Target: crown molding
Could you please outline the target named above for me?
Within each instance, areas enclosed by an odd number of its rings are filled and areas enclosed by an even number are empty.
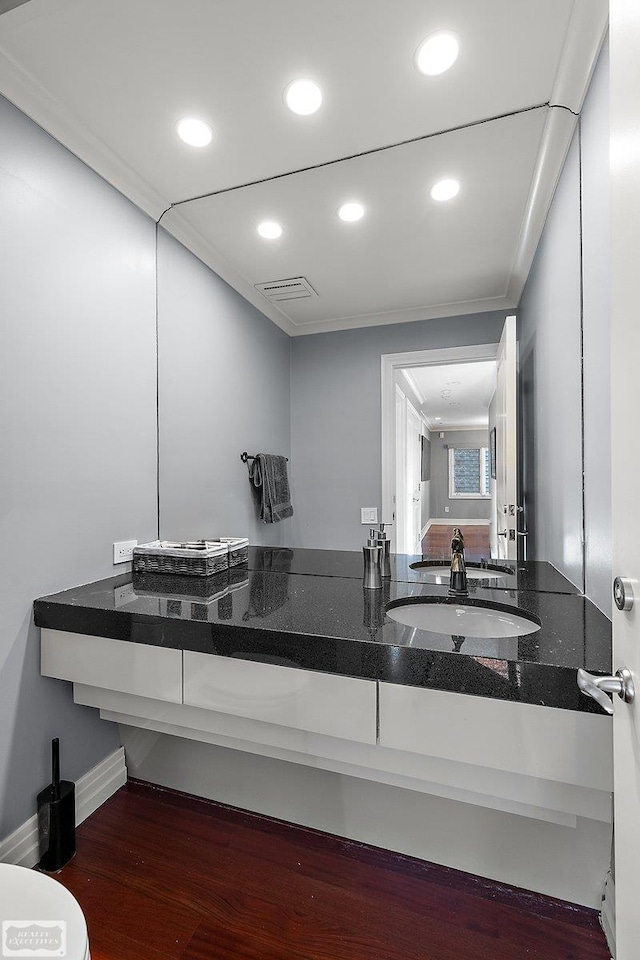
[[[577,114],[581,111],[583,104],[600,51],[608,30],[609,8],[607,0],[575,0],[573,7],[557,72],[550,100],[552,106],[563,106]]]
[[[76,116],[9,55],[0,44],[0,93],[15,106],[28,116],[46,132],[156,221],[169,205],[169,201],[159,193],[100,138],[93,134],[80,119]],[[28,8],[28,4],[18,8],[18,13]]]
[[[174,208],[166,214],[166,220],[162,217],[159,225],[168,233],[181,243],[236,291],[282,330],[290,336],[295,336],[293,324],[275,305],[271,303],[258,291],[250,280],[228,261],[216,247],[200,233],[178,209]]]
[[[578,117],[566,109],[552,106],[548,112],[527,202],[512,264],[505,298],[510,304],[509,309],[517,306],[529,274],[553,198],[578,122]]]
[[[363,327],[369,327],[457,316],[469,314],[515,309],[516,304],[506,297],[500,296],[492,298],[454,302],[413,308],[407,310],[333,318],[295,326],[293,336],[302,336],[320,333],[353,329]]]

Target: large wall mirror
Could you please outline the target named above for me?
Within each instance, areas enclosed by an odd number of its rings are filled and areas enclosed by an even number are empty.
[[[606,29],[607,3],[552,2],[530,4],[491,3],[504,44],[478,26],[485,50],[462,51],[459,77],[424,87],[413,62],[390,83],[388,96],[368,97],[362,111],[339,102],[339,88],[327,79],[327,95],[317,116],[295,117],[278,105],[277,115],[256,116],[253,141],[234,167],[228,155],[200,170],[199,195],[174,203],[158,227],[159,473],[160,533],[165,538],[248,535],[254,543],[357,551],[367,536],[360,509],[376,506],[380,520],[393,521],[394,548],[408,554],[447,550],[438,528],[459,519],[476,529],[472,552],[493,558],[547,560],[605,607],[606,545],[606,445],[600,436],[598,479],[590,502],[591,453],[598,454],[590,398],[608,390],[597,356],[605,320],[584,314],[587,257],[596,265],[586,283],[596,287],[599,250],[581,251],[580,237],[599,189],[598,110],[580,130],[578,119]],[[276,525],[260,524],[240,453],[275,452],[288,456],[295,517]],[[352,101],[357,76],[374,77],[373,50],[348,68],[345,46],[325,36],[313,55],[328,54]],[[600,559],[589,556],[590,508],[602,534]],[[592,87],[607,83],[602,53]],[[475,16],[469,4],[459,3],[450,16]],[[482,70],[482,84],[469,84],[472,70]]]

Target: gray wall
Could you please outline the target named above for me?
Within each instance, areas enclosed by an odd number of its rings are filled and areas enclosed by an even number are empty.
[[[36,793],[50,778],[50,738],[60,736],[64,777],[77,778],[119,745],[117,726],[99,719],[96,711],[73,705],[71,685],[39,676],[39,632],[32,624],[32,602],[38,596],[113,574],[112,542],[126,538],[149,539],[155,535],[156,517],[154,223],[16,109],[0,97],[0,202],[2,213],[0,236],[0,521],[1,554],[0,689],[0,838],[34,814]]]
[[[246,465],[239,460],[241,451],[290,454],[290,338],[162,229],[158,233],[158,306],[160,449],[160,525],[162,538],[183,539],[207,536],[246,536],[256,544],[291,544],[291,519],[269,526],[259,520]]]
[[[488,447],[488,431],[483,430],[458,431],[432,431],[431,464],[431,518],[472,519],[480,519],[489,520],[491,500],[452,499],[449,496],[448,455],[449,447],[458,445],[463,447],[482,446]],[[439,432],[444,432],[444,438],[440,439]],[[444,510],[449,506],[449,514]]]
[[[550,562],[576,585],[582,587],[582,546],[581,353],[579,146],[576,135],[566,161],[519,309],[520,368],[523,405],[523,437],[527,465],[524,492],[525,519],[529,535],[529,556]]]
[[[505,312],[487,313],[299,337],[292,340],[291,420],[293,477],[297,510],[292,526],[294,546],[347,549],[360,549],[367,532],[360,524],[360,506],[380,506],[381,500],[381,355],[386,353],[498,342],[504,322]]]
[[[586,594],[610,616],[610,467],[609,444],[610,425],[609,316],[610,276],[608,185],[608,57],[604,48],[584,107],[584,122],[575,137],[563,171],[519,309],[523,432],[523,486],[530,557],[548,560],[581,589],[583,584],[582,536],[583,530],[582,487],[581,319],[584,328],[585,468]]]

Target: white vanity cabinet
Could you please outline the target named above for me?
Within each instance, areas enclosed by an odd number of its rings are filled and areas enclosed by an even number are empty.
[[[184,704],[234,716],[246,718],[366,744],[376,744],[376,681],[322,673],[268,663],[243,660],[184,651]]]
[[[102,717],[125,725],[338,773],[558,825],[575,827],[580,816],[602,823],[610,822],[612,778],[611,717],[321,672],[270,662],[268,657],[251,660],[42,629],[42,674],[73,681],[75,702],[99,708]]]
[[[41,643],[41,673],[45,676],[67,680],[80,684],[173,703],[182,703],[182,651],[174,649],[101,637],[43,629]]]
[[[102,691],[131,695],[131,709],[150,711],[142,701],[156,701],[196,708],[210,714],[256,721],[272,726],[350,741],[355,744],[377,744],[377,681],[313,671],[261,661],[238,659],[93,636],[42,629],[41,672],[45,676],[72,681],[77,688],[98,688]],[[85,691],[82,696],[90,701],[93,697]]]
[[[607,792],[612,788],[611,718],[600,715],[380,682],[379,687],[379,746],[530,778]]]
[[[42,674],[74,682],[74,701],[97,708],[104,719],[119,723],[131,771],[143,779],[404,852],[592,906],[597,905],[610,852],[612,765],[612,723],[608,716],[313,671],[274,661],[269,655],[248,660],[42,628]],[[578,858],[580,870],[566,868]]]

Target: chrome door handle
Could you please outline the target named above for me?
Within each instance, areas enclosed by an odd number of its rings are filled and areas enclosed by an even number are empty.
[[[629,703],[633,702],[635,697],[635,689],[631,672],[626,667],[617,671],[615,676],[595,676],[582,669],[577,670],[577,683],[581,692],[597,701],[608,714],[613,714],[613,704],[608,694],[617,694],[624,702]]]
[[[634,598],[633,585],[630,579],[622,577],[616,577],[613,584],[613,594],[615,603],[617,608],[622,611],[628,611],[632,609],[634,604]]]

